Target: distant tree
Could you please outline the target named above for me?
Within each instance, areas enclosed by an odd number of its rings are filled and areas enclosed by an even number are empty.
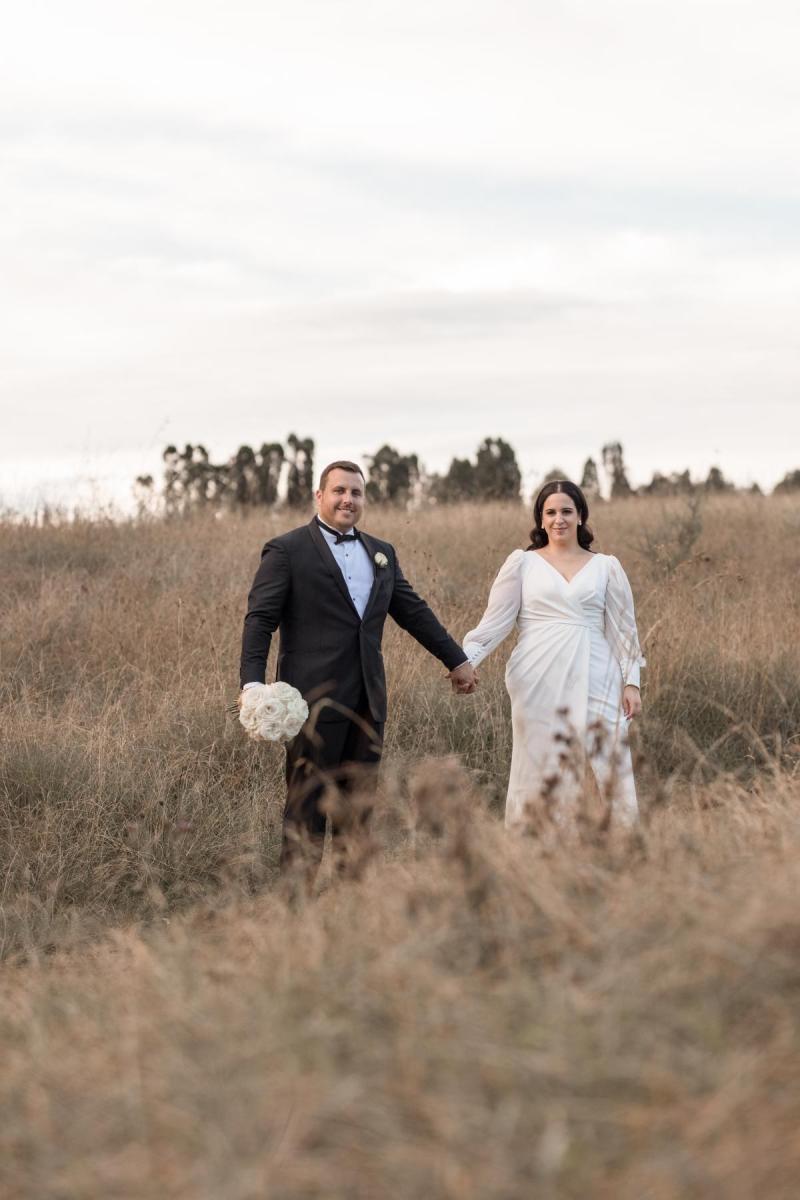
[[[624,461],[623,448],[620,442],[611,442],[602,447],[602,459],[604,467],[610,479],[610,495],[612,499],[624,498],[634,494],[628,479]]]
[[[184,499],[181,460],[181,456],[175,446],[170,444],[165,449],[162,456],[164,464],[164,479],[163,492],[166,514],[171,515],[181,511]]]
[[[279,443],[263,443],[257,456],[255,467],[257,502],[262,505],[270,507],[274,506],[278,501],[280,477],[285,458],[284,447]]]
[[[469,459],[454,458],[445,476],[435,476],[431,481],[429,488],[432,498],[440,502],[450,503],[473,500],[476,495],[476,487],[475,468]]]
[[[475,469],[475,486],[477,496],[481,499],[506,500],[518,500],[520,495],[521,475],[513,448],[501,438],[486,438],[478,448]]]
[[[202,507],[226,505],[237,510],[260,505],[271,507],[278,502],[280,481],[286,457],[283,445],[264,442],[257,453],[248,445],[241,445],[234,455],[224,464],[211,463],[207,449],[201,444],[187,444],[181,453],[171,444],[163,452],[164,470],[163,501],[167,514],[183,513]],[[302,441],[291,434],[289,441],[293,474],[291,481],[293,502],[299,505],[310,499],[313,488],[313,441],[309,439]],[[141,479],[136,482],[141,491]]]
[[[704,485],[706,491],[718,493],[728,492],[734,490],[734,485],[725,479],[721,469],[713,465],[710,469]]]
[[[546,472],[541,482],[541,486],[554,481],[568,480],[570,476],[560,468],[556,466]]]
[[[485,438],[478,448],[474,465],[469,459],[452,458],[447,474],[443,476],[433,476],[428,486],[428,492],[433,499],[447,503],[474,500],[497,500],[520,499],[521,476],[513,448],[501,438]]]
[[[655,471],[650,482],[641,486],[639,489],[641,495],[670,495],[674,493],[669,477],[658,471]]]
[[[225,488],[226,497],[231,507],[243,509],[258,503],[258,466],[255,453],[251,446],[242,444],[229,461],[226,469]]]
[[[669,475],[665,475],[658,471],[654,472],[653,476],[649,484],[641,486],[638,494],[647,495],[669,496],[686,495],[693,493],[695,486],[691,479],[689,470],[680,473],[674,472]]]
[[[686,469],[682,472],[673,472],[670,478],[673,483],[675,494],[687,495],[695,492],[695,485],[691,479],[689,470]]]
[[[595,461],[592,457],[588,457],[584,465],[580,483],[580,487],[589,503],[595,502],[600,499],[600,487],[598,469]]]
[[[306,508],[311,504],[314,492],[313,465],[314,447],[314,440],[309,438],[301,440],[293,433],[287,438],[289,467],[287,499],[287,504],[294,508]]]
[[[366,487],[367,496],[372,501],[378,503],[407,504],[411,498],[419,478],[419,464],[417,455],[402,455],[394,448],[385,444],[369,459],[368,476]]]
[[[136,476],[133,490],[138,516],[142,517],[156,513],[157,502],[154,477],[150,474]]]
[[[794,469],[786,474],[780,482],[775,486],[774,491],[777,494],[783,494],[793,492],[800,490],[800,469]]]
[[[216,489],[215,482],[218,469],[210,463],[208,452],[202,444],[195,445],[187,444],[182,457],[185,505],[193,508],[205,506],[215,499]]]

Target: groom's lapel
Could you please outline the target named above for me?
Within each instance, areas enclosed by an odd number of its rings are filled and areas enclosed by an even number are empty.
[[[361,540],[373,565],[373,581],[369,597],[363,614],[362,621],[367,618],[380,586],[382,578],[382,571],[386,568],[380,569],[375,565],[375,555],[377,551],[377,546],[371,537],[359,531]]]
[[[307,527],[324,566],[329,572],[356,620],[360,620],[357,609],[353,603],[340,568],[319,528],[316,519],[312,519]]]

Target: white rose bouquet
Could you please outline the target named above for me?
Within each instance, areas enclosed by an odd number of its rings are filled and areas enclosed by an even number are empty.
[[[308,705],[298,690],[286,682],[278,682],[268,685],[259,684],[248,688],[243,692],[239,714],[240,723],[253,740],[274,742],[290,740],[297,735],[307,719],[309,712]]]

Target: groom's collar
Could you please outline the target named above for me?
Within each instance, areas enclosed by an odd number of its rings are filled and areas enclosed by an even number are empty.
[[[329,526],[321,520],[319,516],[315,515],[313,521],[323,533],[327,534],[334,539],[337,544],[345,537],[349,538],[352,535],[356,540],[360,539],[361,535],[358,529],[354,526],[349,530],[344,533]]]

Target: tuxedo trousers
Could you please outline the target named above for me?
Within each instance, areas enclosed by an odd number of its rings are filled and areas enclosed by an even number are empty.
[[[371,816],[377,771],[381,759],[383,739],[383,724],[373,721],[365,691],[351,716],[318,724],[312,730],[307,726],[287,745],[286,756],[287,801],[284,813],[281,858],[281,869],[291,866],[301,856],[307,866],[317,866],[322,857],[327,819],[330,815],[335,850],[349,836],[365,832]]]

